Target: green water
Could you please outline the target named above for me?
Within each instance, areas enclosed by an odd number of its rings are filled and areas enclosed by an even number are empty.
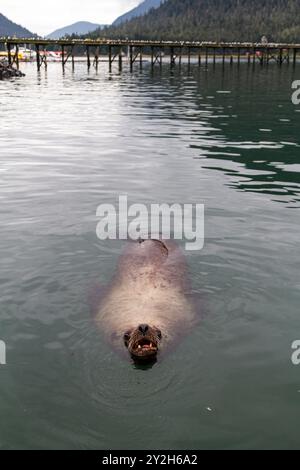
[[[300,448],[300,368],[291,363],[291,343],[300,338],[299,228],[300,188],[300,108],[291,104],[291,83],[300,78],[300,68],[270,66],[263,68],[218,66],[182,68],[172,71],[166,66],[151,73],[150,69],[107,73],[107,63],[88,75],[84,65],[76,64],[75,74],[68,67],[63,76],[60,64],[49,64],[48,72],[37,75],[34,65],[24,65],[25,79],[0,83],[0,211],[1,223],[0,256],[0,340],[6,342],[8,364],[0,366],[0,447],[7,449],[127,449]],[[115,354],[96,329],[91,317],[87,293],[95,283],[107,284],[113,273],[119,255],[114,244],[96,240],[96,209],[100,203],[115,203],[119,194],[127,194],[130,202],[205,203],[205,245],[203,251],[186,253],[194,293],[200,300],[200,321],[191,334],[169,355],[149,369],[141,369]]]

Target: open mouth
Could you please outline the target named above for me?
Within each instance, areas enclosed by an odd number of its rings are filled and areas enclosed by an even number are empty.
[[[145,338],[143,338],[138,341],[135,344],[131,353],[135,356],[142,357],[140,358],[145,357],[156,354],[158,350],[158,346],[155,342]]]

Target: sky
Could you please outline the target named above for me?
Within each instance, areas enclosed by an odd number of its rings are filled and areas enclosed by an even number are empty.
[[[69,25],[78,21],[88,21],[99,24],[111,24],[117,17],[138,5],[143,0],[45,0],[41,2],[40,0],[0,0],[0,12],[12,21],[25,27],[32,32],[43,36],[48,34],[61,27]]]

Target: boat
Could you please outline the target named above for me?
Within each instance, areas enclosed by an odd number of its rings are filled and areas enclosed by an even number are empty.
[[[46,54],[47,60],[48,62],[52,62],[61,61],[61,59],[62,53],[59,51],[44,51],[45,56]]]
[[[30,49],[23,48],[19,48],[18,53],[18,60],[21,61],[30,61],[34,59],[34,54],[32,50]],[[1,51],[0,54],[0,58],[4,60],[7,59],[8,59],[8,52],[6,51]],[[11,55],[13,58],[16,54],[16,49],[12,49],[11,51]]]

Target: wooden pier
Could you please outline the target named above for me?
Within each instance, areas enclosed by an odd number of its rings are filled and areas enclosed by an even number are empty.
[[[217,61],[222,63],[239,64],[243,61],[252,64],[268,65],[271,61],[281,66],[286,63],[296,65],[300,49],[300,44],[250,43],[238,42],[234,43],[200,42],[158,41],[120,40],[97,39],[73,40],[68,39],[58,40],[34,39],[0,38],[0,44],[6,48],[9,65],[14,65],[19,69],[19,51],[21,46],[33,48],[38,71],[43,67],[47,67],[48,60],[47,47],[60,52],[61,67],[65,67],[67,63],[71,63],[74,69],[76,51],[80,51],[86,58],[87,68],[92,66],[98,67],[100,55],[105,56],[111,70],[113,63],[117,62],[119,69],[122,69],[123,61],[128,61],[131,71],[135,63],[139,63],[141,68],[143,64],[143,54],[150,58],[151,66],[160,66],[167,61],[172,68],[177,64],[181,65],[183,57],[187,59],[187,64],[196,63],[200,66],[211,62],[215,65]]]

